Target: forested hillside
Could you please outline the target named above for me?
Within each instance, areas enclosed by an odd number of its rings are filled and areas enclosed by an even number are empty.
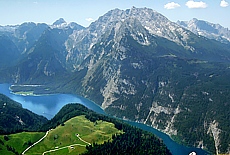
[[[3,118],[1,115],[1,134],[9,134],[4,136],[0,136],[0,153],[7,154],[18,154],[34,143],[36,138],[37,139],[46,133],[51,128],[54,132],[56,128],[65,128],[65,123],[71,119],[77,116],[83,116],[89,121],[96,125],[100,122],[105,122],[114,124],[117,131],[120,131],[120,134],[116,134],[112,135],[112,139],[99,144],[98,143],[94,143],[85,147],[87,151],[83,154],[114,154],[116,151],[116,154],[150,154],[171,155],[170,151],[166,147],[161,140],[156,137],[151,133],[142,130],[131,126],[117,119],[102,115],[96,113],[79,104],[69,104],[63,107],[54,118],[48,121],[40,116],[36,119],[30,111],[21,108],[21,105],[6,97],[1,94],[1,104],[3,101],[3,107],[1,110],[1,114],[5,113]],[[51,142],[55,141],[58,138],[66,138],[64,137],[59,137],[61,134],[55,137]],[[38,118],[43,118],[44,122],[35,122]],[[101,133],[109,134],[109,131],[100,130]],[[20,145],[15,145],[14,141],[20,142]],[[25,131],[41,131],[39,132],[24,132]],[[85,124],[85,129],[87,129],[89,125]],[[17,117],[12,117],[9,115],[11,114],[16,116]],[[10,134],[10,133],[18,132],[17,134]],[[47,146],[51,146],[53,144],[46,144]],[[30,121],[34,121],[36,124],[31,123]],[[8,121],[3,123],[3,120]],[[9,126],[4,126],[5,123]],[[7,112],[11,112],[8,115]],[[44,148],[47,150],[50,148]],[[34,152],[33,148],[31,152]],[[21,134],[19,132],[23,131]],[[24,136],[21,138],[19,137]]]
[[[98,144],[94,143],[86,147],[88,151],[84,154],[111,154],[137,154],[135,155],[144,154],[150,154],[169,155],[171,154],[164,144],[156,137],[151,133],[142,130],[131,126],[119,120],[102,115],[96,113],[79,104],[68,104],[61,109],[57,115],[43,126],[41,130],[47,130],[50,128],[54,128],[59,125],[63,125],[64,127],[64,122],[69,119],[76,116],[83,115],[92,122],[96,122],[102,120],[102,121],[111,122],[115,125],[116,128],[124,132],[125,133],[113,136],[111,141],[107,141],[103,144]]]
[[[17,132],[26,131],[37,131],[44,123],[48,121],[45,117],[37,115],[26,109],[22,108],[21,104],[14,101],[4,95],[0,94],[0,134],[9,134]]]
[[[221,42],[198,35],[171,21],[161,14],[149,8],[133,8],[125,10],[114,9],[101,16],[86,28],[73,24],[68,24],[62,19],[49,26],[29,23],[16,26],[3,27],[0,39],[1,60],[5,58],[0,64],[0,82],[18,85],[42,85],[34,90],[29,90],[35,93],[68,93],[80,95],[94,102],[103,108],[106,113],[123,119],[127,119],[149,125],[171,136],[178,142],[186,145],[205,149],[213,153],[230,153],[230,126],[229,122],[230,100],[230,44]],[[74,110],[61,112],[48,123],[42,127],[43,131],[53,128],[76,115]],[[20,91],[18,87],[14,87],[16,91]],[[18,55],[18,60],[13,59]],[[97,118],[92,116],[88,119]]]

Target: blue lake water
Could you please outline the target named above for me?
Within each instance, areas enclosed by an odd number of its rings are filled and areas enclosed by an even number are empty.
[[[0,84],[0,93],[1,93],[18,102],[22,104],[22,107],[28,109],[37,114],[42,115],[49,119],[50,119],[65,105],[69,103],[79,103],[84,105],[88,108],[96,112],[101,114],[105,114],[105,112],[99,106],[92,102],[80,96],[68,94],[54,94],[38,96],[24,96],[12,93],[9,88],[11,86],[8,84]]]
[[[10,85],[8,84],[0,84],[0,93],[1,93],[18,102],[22,104],[22,107],[28,109],[33,112],[37,114],[42,115],[50,119],[65,105],[69,103],[79,103],[84,105],[88,108],[98,113],[106,115],[102,108],[91,101],[84,98],[80,96],[68,94],[56,94],[37,96],[25,96],[13,94],[9,89]],[[175,142],[167,135],[149,126],[140,123],[129,121],[124,121],[132,125],[147,131],[149,131],[153,133],[161,139],[162,139],[168,148],[172,153],[174,155],[189,155],[189,153],[194,152],[195,152],[199,155],[210,155],[209,153],[201,149],[195,148],[189,148],[179,144]]]

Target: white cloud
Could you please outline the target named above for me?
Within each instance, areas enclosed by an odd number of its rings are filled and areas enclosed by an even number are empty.
[[[92,18],[86,18],[86,21],[91,22],[95,19]]]
[[[222,7],[227,7],[229,5],[228,2],[224,1],[226,0],[221,0],[220,5]]]
[[[189,8],[206,8],[207,6],[207,4],[206,3],[202,1],[196,2],[192,0],[190,0],[186,2],[186,6]]]
[[[180,7],[180,5],[179,4],[174,2],[171,2],[164,5],[165,10],[166,9],[174,9],[178,7]]]

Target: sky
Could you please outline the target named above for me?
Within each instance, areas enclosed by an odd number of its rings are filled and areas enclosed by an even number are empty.
[[[21,24],[25,22],[46,23],[51,24],[60,18],[64,18],[66,22],[75,22],[85,27],[89,26],[90,23],[96,20],[101,16],[111,10],[116,8],[124,10],[129,9],[134,6],[135,7],[141,8],[145,7],[150,8],[162,14],[175,23],[178,20],[183,21],[187,21],[196,18],[200,20],[204,20],[212,23],[219,24],[229,29],[230,29],[230,0],[0,0],[0,26]]]

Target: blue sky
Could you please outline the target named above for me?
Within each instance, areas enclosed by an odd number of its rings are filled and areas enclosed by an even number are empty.
[[[0,0],[0,25],[13,25],[31,21],[37,23],[44,23],[51,24],[55,21],[60,18],[64,18],[68,22],[75,22],[86,27],[93,21],[107,12],[112,9],[118,8],[123,10],[133,7],[131,6],[140,7],[145,7],[150,8],[157,11],[165,16],[172,21],[176,22],[178,20],[190,20],[193,18],[204,20],[214,23],[218,23],[225,27],[230,28],[230,0]]]

